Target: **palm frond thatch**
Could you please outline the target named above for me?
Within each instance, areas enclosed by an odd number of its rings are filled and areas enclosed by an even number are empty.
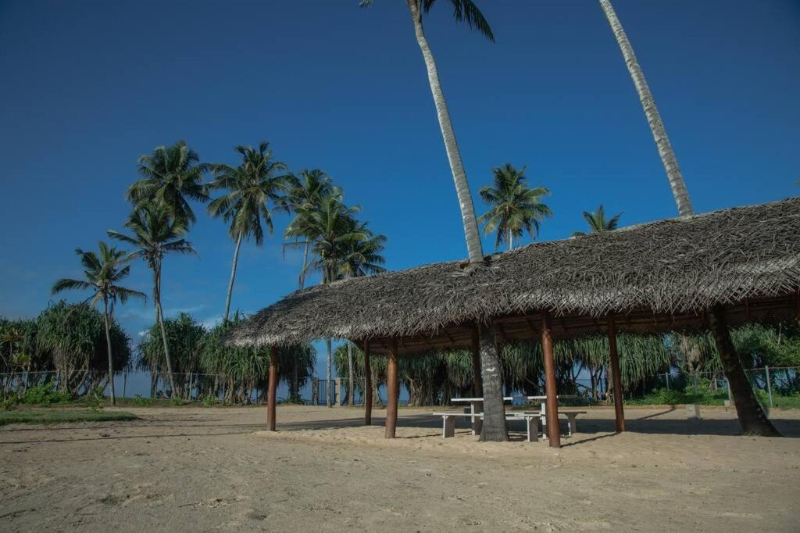
[[[593,317],[645,308],[650,313],[701,313],[716,304],[730,304],[754,298],[767,298],[797,293],[800,288],[800,197],[779,202],[727,209],[707,214],[659,221],[590,235],[581,238],[533,244],[491,257],[487,267],[465,272],[463,262],[438,263],[412,269],[338,281],[293,293],[254,315],[230,334],[230,343],[289,345],[326,337],[362,339],[433,334],[450,325],[472,323],[508,315],[545,310],[557,315],[578,314]]]

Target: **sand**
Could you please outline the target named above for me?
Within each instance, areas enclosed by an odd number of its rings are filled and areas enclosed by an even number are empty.
[[[278,433],[264,433],[265,408],[125,408],[143,418],[138,422],[0,427],[0,531],[141,531],[340,531],[344,529],[375,531],[576,531],[593,530],[640,531],[800,531],[800,411],[773,411],[774,422],[787,437],[767,439],[735,436],[737,426],[731,411],[704,409],[702,421],[687,421],[683,409],[627,409],[628,433],[613,434],[613,410],[593,409],[579,422],[579,432],[557,451],[542,443],[521,442],[523,428],[515,426],[512,443],[479,443],[463,425],[452,439],[441,439],[441,422],[430,416],[431,409],[401,409],[397,440],[383,440],[383,410],[375,413],[376,426],[362,427],[360,408],[278,406]]]

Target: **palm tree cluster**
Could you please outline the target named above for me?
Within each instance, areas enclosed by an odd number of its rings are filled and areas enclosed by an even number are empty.
[[[319,273],[322,283],[383,272],[385,236],[374,233],[365,221],[358,220],[359,207],[345,205],[343,192],[323,170],[313,169],[291,174],[285,164],[277,160],[266,141],[256,146],[235,146],[239,161],[237,165],[205,163],[183,140],[170,146],[161,146],[138,159],[139,178],[125,192],[132,208],[122,231],[109,230],[107,236],[130,247],[133,251],[125,252],[100,241],[98,253],[77,250],[84,268],[85,279],[60,279],[52,288],[53,295],[65,290],[92,291],[87,303],[102,304],[107,330],[112,322],[115,303],[124,304],[129,297],[146,298],[143,293],[123,287],[121,283],[130,273],[130,260],[141,259],[152,273],[152,293],[156,322],[142,346],[139,366],[152,371],[155,380],[162,374],[173,395],[180,397],[188,384],[176,377],[176,373],[191,373],[203,368],[224,369],[225,380],[240,378],[253,385],[262,376],[266,354],[256,355],[225,347],[219,341],[214,352],[229,350],[227,363],[210,363],[207,356],[200,357],[197,349],[204,334],[192,325],[190,316],[181,316],[170,322],[162,307],[164,258],[170,254],[197,254],[186,236],[197,219],[192,204],[206,204],[209,216],[223,220],[235,245],[221,328],[229,327],[232,296],[242,242],[251,239],[260,247],[266,235],[273,234],[275,212],[291,213],[294,217],[286,228],[287,248],[303,247],[303,265],[299,278],[300,289],[304,287],[309,273]],[[294,371],[291,389],[296,398],[307,369]],[[108,375],[113,376],[114,368],[111,340],[107,339]],[[306,346],[295,354],[305,362],[311,349]],[[110,379],[112,404],[115,398],[114,381]],[[284,365],[287,370],[299,366],[292,362]],[[203,181],[206,174],[214,177],[210,182]],[[171,335],[170,328],[180,333]]]

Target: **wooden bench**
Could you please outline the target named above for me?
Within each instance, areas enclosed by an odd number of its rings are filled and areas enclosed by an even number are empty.
[[[506,420],[524,420],[526,424],[527,438],[527,442],[534,442],[538,440],[540,412],[510,412],[505,414]],[[443,438],[448,438],[454,436],[456,420],[460,417],[473,419],[477,418],[482,421],[483,419],[483,413],[474,413],[454,411],[447,411],[445,412],[434,412],[433,416],[441,416],[443,419]]]

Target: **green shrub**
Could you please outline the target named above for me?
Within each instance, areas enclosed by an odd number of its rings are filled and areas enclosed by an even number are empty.
[[[134,405],[139,406],[148,406],[152,405],[153,401],[151,398],[142,397],[141,395],[136,395],[134,399],[132,401]]]
[[[202,404],[207,407],[215,406],[218,402],[217,398],[213,396],[205,396],[202,401]]]
[[[21,403],[28,405],[48,405],[69,403],[72,398],[70,394],[62,391],[56,391],[53,383],[45,383],[29,388],[22,398]]]
[[[184,402],[183,401],[180,397],[174,397],[170,399],[170,403],[175,406],[179,406],[183,405]]]
[[[18,398],[15,396],[13,396],[5,401],[4,399],[0,405],[0,410],[5,411],[11,410],[18,402]]]

